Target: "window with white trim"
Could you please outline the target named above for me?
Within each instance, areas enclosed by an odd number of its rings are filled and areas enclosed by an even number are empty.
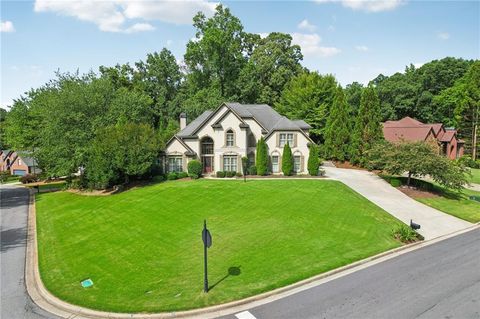
[[[280,133],[279,138],[279,146],[282,147],[287,143],[291,146],[293,146],[293,143],[294,137],[293,133]]]
[[[235,172],[237,169],[237,156],[235,155],[224,155],[223,158],[223,171],[228,171]]]
[[[228,130],[226,133],[226,146],[229,147],[233,147],[234,145],[234,132],[232,130]]]
[[[295,155],[294,158],[294,172],[296,173],[300,172],[301,168],[301,156],[297,155]]]
[[[171,172],[181,172],[183,171],[182,158],[181,156],[169,156],[168,161],[168,171]]]
[[[272,172],[274,173],[278,173],[279,171],[279,156],[277,155],[272,155],[271,158],[272,168]]]

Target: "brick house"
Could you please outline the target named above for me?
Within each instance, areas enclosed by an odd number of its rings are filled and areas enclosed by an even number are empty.
[[[0,150],[0,171],[10,171],[11,175],[23,176],[23,175],[36,173],[37,174],[41,172],[37,165],[36,161],[31,157],[27,156],[28,152],[18,152],[11,150]]]
[[[458,138],[456,129],[450,128],[446,128],[440,123],[426,124],[409,117],[406,117],[397,121],[387,121],[383,123],[383,133],[386,140],[394,143],[402,140],[415,142],[420,141],[430,142],[436,144],[442,154],[451,159],[455,159],[461,157],[464,152],[464,141]]]

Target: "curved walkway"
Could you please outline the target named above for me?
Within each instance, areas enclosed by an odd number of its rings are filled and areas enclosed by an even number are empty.
[[[324,167],[327,176],[342,182],[404,223],[409,224],[411,219],[422,226],[419,232],[426,240],[449,234],[472,226],[473,224],[449,215],[416,201],[395,188],[379,177],[371,172],[360,170],[335,168],[333,167]]]

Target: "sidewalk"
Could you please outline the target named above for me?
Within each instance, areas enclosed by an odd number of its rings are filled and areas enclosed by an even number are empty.
[[[325,167],[326,175],[342,182],[404,223],[409,224],[410,219],[422,226],[418,232],[427,240],[446,235],[473,226],[469,222],[459,219],[418,202],[391,186],[381,178],[371,172],[359,170]]]

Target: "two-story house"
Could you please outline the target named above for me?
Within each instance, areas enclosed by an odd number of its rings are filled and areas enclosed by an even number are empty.
[[[224,103],[215,110],[208,110],[187,125],[187,118],[183,112],[180,116],[180,130],[166,145],[164,162],[166,172],[186,171],[188,162],[193,159],[202,161],[204,174],[209,174],[218,171],[229,171],[242,172],[241,158],[247,156],[251,165],[255,162],[257,140],[263,137],[267,143],[270,162],[270,171],[274,174],[281,174],[281,162],[284,144],[288,143],[291,147],[294,160],[294,170],[296,174],[306,174],[310,143],[314,143],[309,136],[310,126],[302,120],[291,120],[281,115],[268,105],[264,104],[256,104]]]

